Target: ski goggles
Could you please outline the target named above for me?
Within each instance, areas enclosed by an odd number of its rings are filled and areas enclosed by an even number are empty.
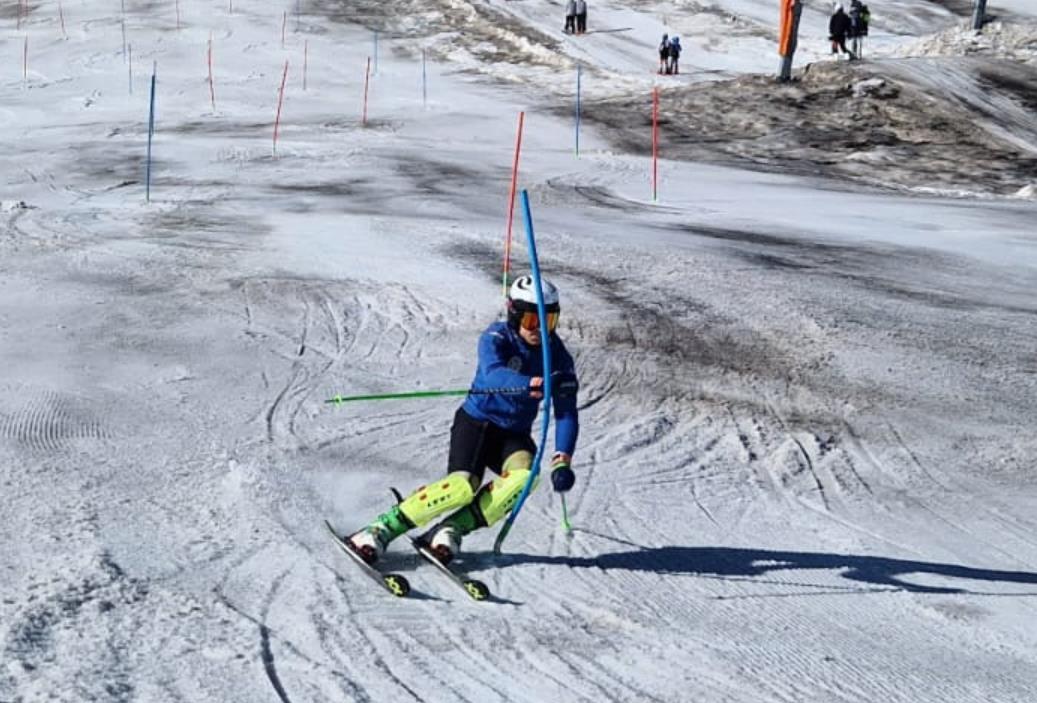
[[[524,329],[529,330],[540,330],[539,317],[537,312],[522,312],[519,321],[519,326]],[[549,333],[554,331],[557,325],[559,317],[559,312],[547,312],[547,329]]]

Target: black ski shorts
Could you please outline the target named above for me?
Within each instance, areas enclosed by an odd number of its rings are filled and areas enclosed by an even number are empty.
[[[448,463],[448,472],[465,471],[482,481],[486,467],[498,475],[501,471],[504,462],[512,453],[525,450],[535,455],[537,445],[529,435],[507,431],[489,422],[478,421],[465,412],[462,407],[457,410],[451,430],[451,439]]]

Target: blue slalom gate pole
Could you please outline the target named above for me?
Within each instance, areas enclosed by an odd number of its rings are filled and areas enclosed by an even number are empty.
[[[528,247],[536,295],[541,337],[541,345],[543,364],[543,415],[540,438],[530,474],[523,489],[496,538],[493,550],[495,554],[500,554],[502,544],[529,495],[538,476],[548,433],[552,395],[551,372],[550,337],[547,327],[547,317],[544,303],[541,277],[535,242],[534,231],[529,202],[528,191],[524,189],[521,193]]]
[[[576,106],[575,137],[575,149],[577,157],[579,157],[579,138],[580,130],[581,108],[581,82],[582,64],[577,63]]]
[[[155,104],[156,98],[156,85],[157,63],[153,67],[153,72],[151,81],[150,102],[146,168],[146,202],[150,202],[151,167],[152,165],[152,143],[154,131]]]

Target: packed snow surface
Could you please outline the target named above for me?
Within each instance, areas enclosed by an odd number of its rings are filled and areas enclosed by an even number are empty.
[[[990,0],[995,22],[980,36],[966,29],[970,2],[871,2],[874,22],[864,63],[837,62],[827,52],[828,3],[810,2],[804,12],[795,83],[774,84],[777,3],[752,0],[591,2],[586,36],[562,34],[562,3],[533,0],[230,2],[0,2],[0,47],[8,67],[0,81],[0,545],[0,701],[497,701],[1029,703],[1037,699],[1037,204],[1034,3]],[[581,373],[577,484],[567,498],[573,533],[561,530],[561,502],[546,480],[530,499],[497,558],[491,528],[467,537],[460,565],[494,591],[492,602],[475,603],[397,543],[385,564],[410,578],[415,594],[401,601],[374,587],[327,539],[322,518],[350,531],[391,504],[390,486],[406,491],[442,475],[456,398],[327,404],[332,395],[465,388],[473,375],[477,336],[501,311],[501,275],[516,127],[525,112],[518,187],[529,192],[543,270],[562,290],[561,331]],[[682,76],[656,76],[655,48],[663,31],[683,37]],[[656,200],[651,155],[651,93],[660,87],[662,116]],[[152,68],[157,92],[149,203],[144,192]],[[528,268],[522,219],[515,217],[513,269]],[[583,111],[576,154],[575,91],[579,65]],[[274,118],[286,74],[276,149]]]

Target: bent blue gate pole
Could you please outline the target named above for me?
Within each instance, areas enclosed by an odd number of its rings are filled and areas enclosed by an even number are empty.
[[[543,414],[540,439],[528,479],[514,506],[505,521],[495,540],[493,552],[500,555],[502,544],[532,489],[538,476],[548,433],[552,395],[551,372],[550,336],[547,327],[547,317],[543,297],[542,283],[535,242],[534,232],[529,202],[528,191],[524,189],[521,193],[528,247],[536,295],[541,337],[541,346],[543,362]]]

